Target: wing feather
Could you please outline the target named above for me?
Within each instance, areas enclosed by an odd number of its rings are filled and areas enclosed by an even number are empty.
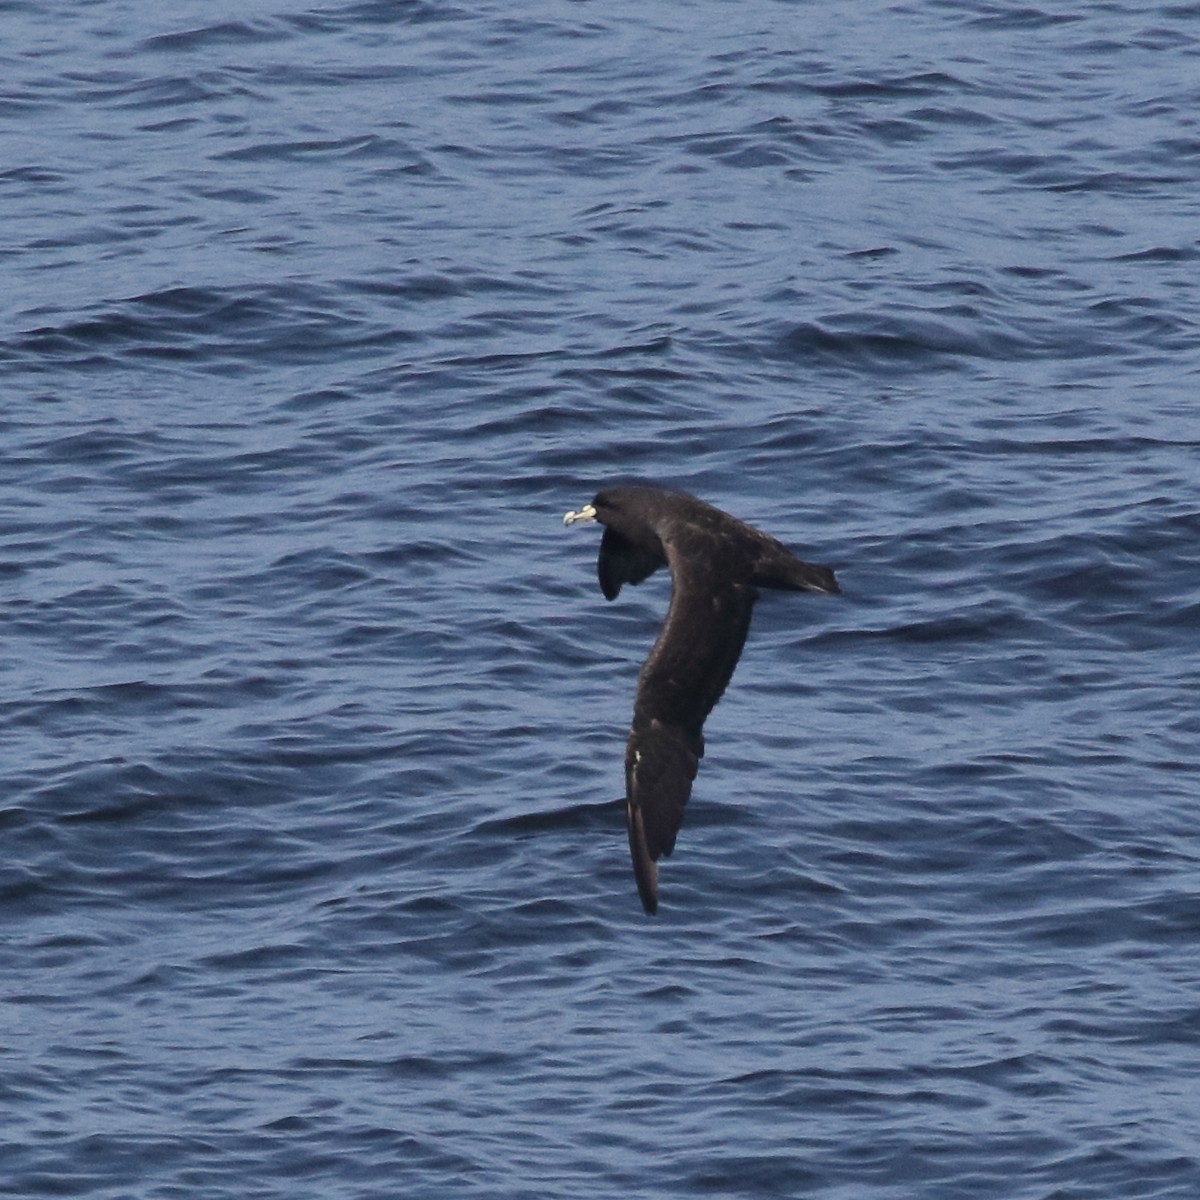
[[[702,725],[729,682],[744,645],[757,592],[746,583],[717,583],[693,563],[672,561],[674,588],[665,624],[640,674],[632,726],[626,749],[627,820],[634,871],[645,910],[652,915],[657,909],[657,859],[672,852],[704,748]]]
[[[638,546],[611,528],[606,527],[601,542],[597,563],[598,578],[605,598],[611,601],[618,596],[623,584],[639,584],[656,570],[666,564],[666,559]]]

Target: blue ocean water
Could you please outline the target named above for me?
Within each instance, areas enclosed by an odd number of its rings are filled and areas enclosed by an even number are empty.
[[[1033,6],[970,0],[832,6],[791,0],[637,4],[242,0],[158,8],[121,1],[8,0],[0,49],[0,615],[0,1188],[13,1195],[206,1200],[626,1196],[1102,1200],[1200,1195],[1200,837],[1197,833],[1200,481],[1200,6],[1182,3]],[[735,682],[707,725],[708,751],[653,921],[634,892],[619,800],[634,682],[670,595],[658,576],[608,606],[595,586],[595,531],[560,524],[606,480],[634,475],[686,487],[839,571],[841,599],[764,595]]]

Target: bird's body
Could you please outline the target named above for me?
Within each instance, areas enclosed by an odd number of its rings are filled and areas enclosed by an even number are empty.
[[[604,489],[583,509],[565,515],[564,523],[595,519],[605,526],[598,559],[599,584],[607,600],[615,599],[624,583],[637,584],[665,564],[672,575],[672,596],[664,626],[640,673],[625,761],[627,822],[635,876],[644,907],[652,915],[657,909],[657,859],[672,852],[704,747],[702,724],[727,687],[741,653],[759,587],[835,594],[841,590],[831,569],[803,562],[772,537],[686,493],[637,483]]]

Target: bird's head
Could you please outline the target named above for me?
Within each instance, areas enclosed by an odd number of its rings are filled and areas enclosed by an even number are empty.
[[[566,513],[563,519],[564,525],[570,525],[580,522],[598,522],[608,525],[617,519],[621,510],[620,489],[607,489],[597,493],[591,502],[578,510]]]
[[[565,526],[587,521],[599,522],[634,537],[643,526],[652,525],[663,509],[663,499],[683,494],[644,484],[620,484],[605,488],[598,492],[590,503],[578,510],[566,513],[563,519]]]

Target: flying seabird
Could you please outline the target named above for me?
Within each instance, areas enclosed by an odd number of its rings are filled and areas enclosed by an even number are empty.
[[[593,520],[605,526],[598,557],[598,578],[605,599],[614,600],[625,583],[637,585],[665,564],[672,576],[672,593],[665,623],[640,673],[625,761],[627,823],[634,872],[642,903],[648,915],[657,911],[657,859],[672,852],[704,747],[702,724],[727,687],[744,645],[759,587],[833,594],[841,591],[832,569],[803,562],[772,537],[686,493],[638,483],[602,489],[589,505],[564,515],[564,525]]]

